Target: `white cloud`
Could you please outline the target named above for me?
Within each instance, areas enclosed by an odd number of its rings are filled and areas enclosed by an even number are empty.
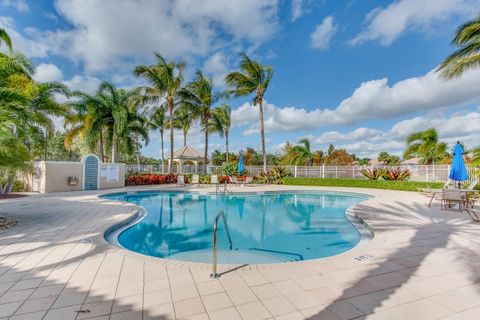
[[[220,52],[218,52],[210,56],[204,63],[202,70],[207,74],[212,77],[214,85],[221,88],[225,86],[224,79],[229,69],[227,60],[224,54]]]
[[[328,16],[318,25],[317,25],[313,33],[310,34],[310,47],[322,51],[328,49],[333,36],[337,32],[337,27],[334,23],[333,16]]]
[[[48,44],[49,53],[64,55],[76,62],[83,62],[88,71],[100,71],[119,65],[126,61],[144,61],[152,56],[152,52],[157,51],[171,58],[206,55],[224,44],[227,38],[231,47],[232,43],[245,43],[249,45],[257,45],[270,38],[277,28],[277,12],[278,0],[258,1],[254,0],[234,1],[213,0],[203,1],[200,6],[195,0],[166,1],[140,0],[135,2],[124,0],[113,1],[73,0],[56,0],[55,6],[59,15],[74,27],[68,30],[47,31],[36,35],[36,41]]]
[[[455,106],[471,102],[480,96],[478,85],[480,81],[480,70],[473,70],[466,73],[460,78],[448,81],[439,78],[437,73],[430,71],[425,75],[402,80],[390,86],[387,79],[372,80],[362,83],[349,98],[345,99],[334,109],[322,109],[318,108],[310,110],[294,107],[280,107],[270,103],[265,103],[264,107],[265,115],[265,127],[267,131],[287,132],[317,129],[326,125],[347,125],[370,119],[387,119],[409,114],[413,112],[429,111],[445,107]],[[235,126],[248,126],[243,135],[257,134],[258,130],[258,108],[246,103],[232,111],[232,117]]]
[[[455,16],[468,16],[477,11],[480,0],[399,0],[394,2],[384,9],[378,8],[371,11],[366,17],[367,27],[354,38],[350,41],[354,45],[358,45],[368,41],[373,41],[378,40],[382,45],[386,46],[391,44],[406,31],[430,30],[434,26],[446,21]]]
[[[6,7],[11,7],[16,9],[17,11],[22,12],[29,12],[30,10],[29,6],[28,5],[25,0],[2,0],[0,3],[1,6]]]
[[[48,43],[41,41],[37,41],[37,39],[32,39],[29,35],[35,33],[35,29],[26,29],[30,34],[25,36],[19,32],[15,28],[14,21],[11,17],[0,16],[0,26],[6,30],[12,40],[13,48],[15,51],[19,51],[25,54],[29,57],[37,57],[41,58],[46,57],[50,49]]]
[[[362,127],[361,127],[347,133],[341,133],[337,131],[330,131],[322,133],[322,134],[314,139],[314,142],[318,144],[327,144],[335,142],[354,141],[363,140],[367,139],[373,141],[377,141],[383,137],[384,133],[380,130]]]
[[[305,11],[305,4],[306,0],[292,0],[291,7],[291,22],[295,22],[298,19],[304,15]]]
[[[327,144],[332,143],[339,148],[344,148],[358,156],[364,157],[375,158],[379,152],[386,151],[390,153],[401,155],[406,147],[406,137],[412,133],[424,130],[432,127],[436,129],[439,134],[439,140],[448,142],[451,147],[457,140],[464,142],[469,148],[479,146],[478,136],[480,129],[480,112],[463,110],[454,114],[448,114],[436,112],[401,121],[392,126],[391,130],[385,131],[369,128],[359,128],[343,134],[335,131],[330,132],[326,132],[311,140],[318,144]]]
[[[73,91],[77,90],[86,92],[91,94],[95,93],[99,86],[102,81],[99,79],[95,77],[86,75],[76,75],[71,78],[72,79],[66,80],[63,82]]]
[[[43,63],[41,64],[40,64],[35,68],[33,78],[37,81],[44,82],[55,81],[59,81],[63,79],[63,74],[61,70],[54,64],[49,64]]]

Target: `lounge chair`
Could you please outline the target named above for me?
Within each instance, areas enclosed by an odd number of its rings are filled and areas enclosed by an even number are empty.
[[[218,180],[218,175],[211,175],[210,185],[211,187],[213,183],[213,185],[218,185],[219,181]]]
[[[199,182],[199,176],[198,174],[194,174],[193,176],[192,174],[192,182],[190,183],[197,185],[198,187],[200,183]]]
[[[185,184],[185,176],[183,175],[178,175],[177,177],[177,181],[176,185],[179,186],[183,186],[184,188]]]
[[[241,184],[243,183],[237,180],[239,179],[235,176],[230,176],[229,179],[230,183],[236,185]]]
[[[467,212],[472,219],[472,220],[476,222],[480,222],[480,213],[478,211],[470,209],[468,207],[466,208]]]
[[[453,180],[449,179],[448,179],[443,186],[442,189],[424,188],[418,188],[417,190],[422,194],[430,198],[429,204],[428,207],[430,207],[434,199],[441,201],[443,193],[443,189],[448,188]]]
[[[477,187],[478,181],[476,178],[470,185],[468,185],[467,189],[461,190],[465,193],[465,197],[467,201],[466,207],[471,206],[471,208],[473,208],[475,204],[475,202],[479,200],[480,198],[480,192],[477,190],[475,190],[476,185]]]
[[[459,209],[460,213],[462,211],[465,200],[460,189],[454,188],[445,188],[442,190],[441,209],[442,210],[452,209],[452,204],[457,204],[459,205]]]

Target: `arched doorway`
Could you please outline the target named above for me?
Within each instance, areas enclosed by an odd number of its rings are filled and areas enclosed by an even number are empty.
[[[94,154],[88,154],[82,158],[83,170],[83,190],[99,190],[100,168],[100,159]]]

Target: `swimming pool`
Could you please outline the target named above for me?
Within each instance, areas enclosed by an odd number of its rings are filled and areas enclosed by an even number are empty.
[[[245,264],[255,264],[297,261],[332,256],[346,251],[357,245],[362,238],[358,228],[346,215],[346,210],[353,205],[367,199],[367,196],[351,193],[315,192],[285,192],[218,194],[204,194],[185,192],[149,192],[124,193],[107,195],[103,198],[130,202],[146,208],[147,214],[135,224],[123,228],[116,239],[122,247],[145,255],[187,261],[211,263],[212,252],[213,222],[219,211],[223,210],[227,219],[234,250],[230,250],[224,224],[219,221],[218,236],[218,263]]]

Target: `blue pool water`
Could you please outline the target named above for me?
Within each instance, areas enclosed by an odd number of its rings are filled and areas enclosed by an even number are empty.
[[[127,201],[144,207],[148,213],[144,219],[120,233],[118,241],[125,248],[147,255],[186,261],[211,262],[213,224],[215,217],[221,209],[225,212],[233,244],[233,251],[229,250],[228,240],[223,223],[219,220],[218,239],[218,263],[268,263],[304,260],[335,255],[348,250],[355,246],[361,239],[360,233],[345,215],[345,210],[368,197],[360,195],[347,193],[316,192],[302,193],[298,192],[253,194],[204,194],[181,192],[140,192],[133,194],[116,194],[105,196],[109,199]]]

